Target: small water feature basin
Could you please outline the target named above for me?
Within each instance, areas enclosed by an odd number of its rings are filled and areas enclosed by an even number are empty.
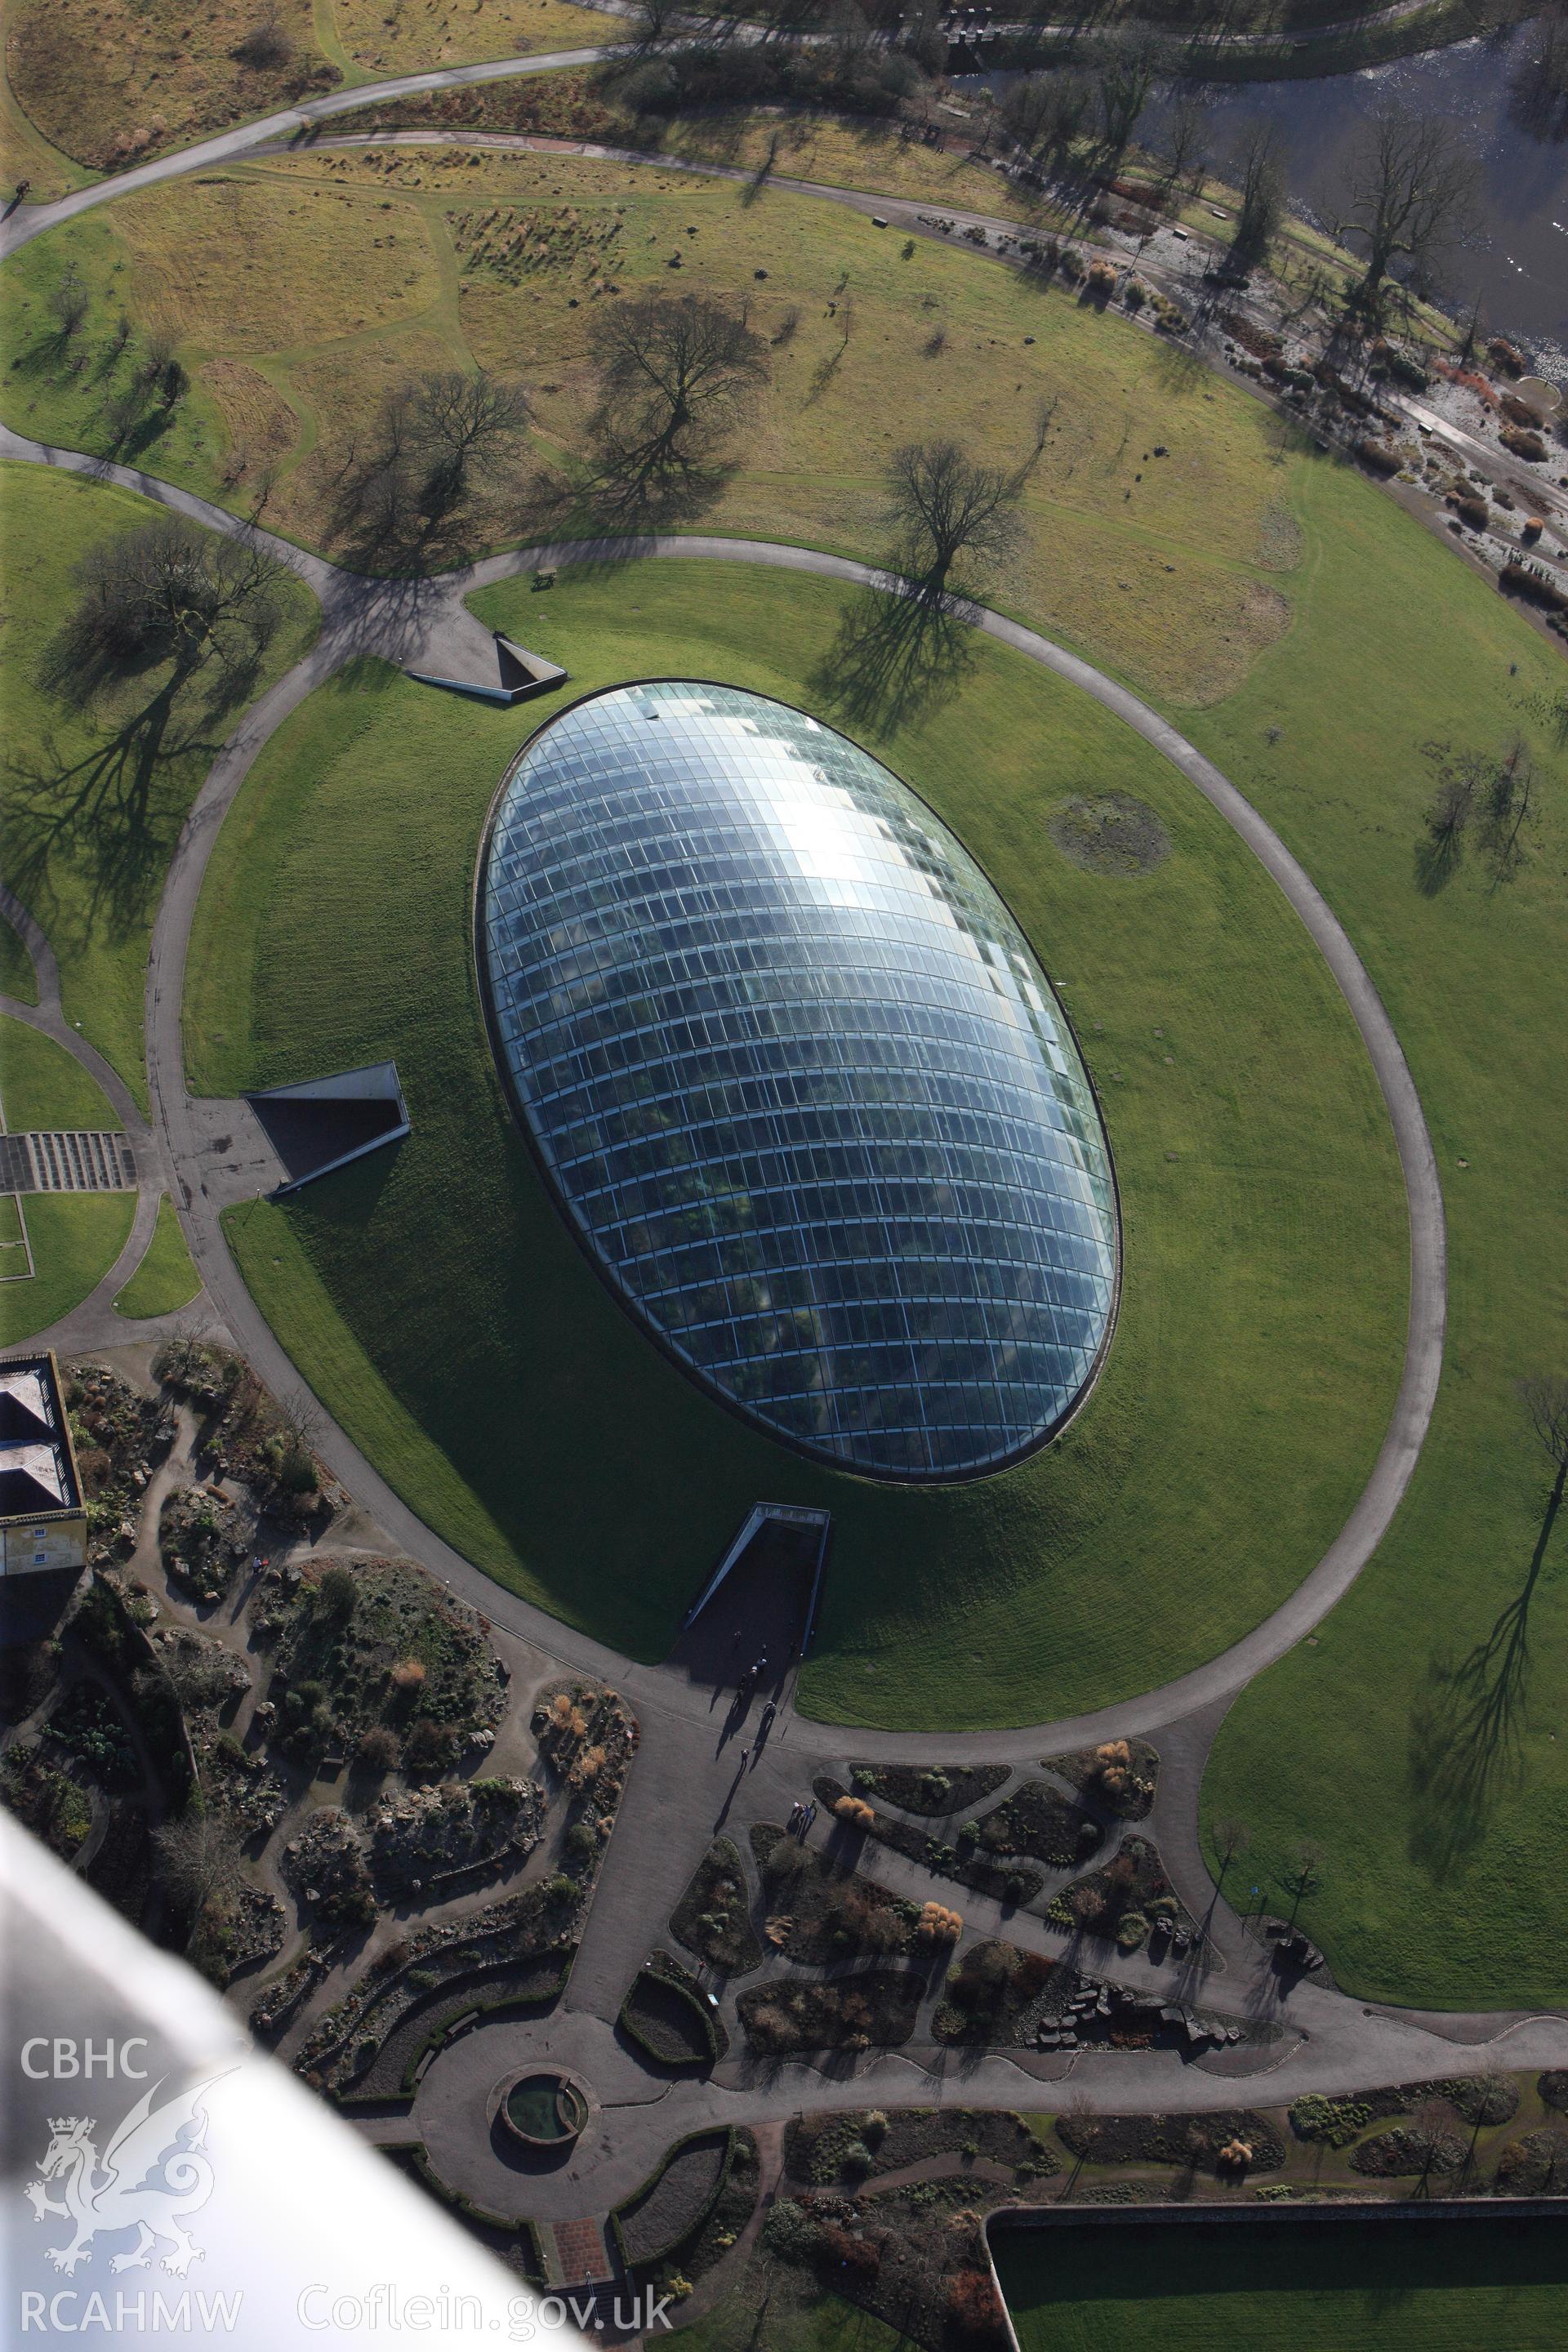
[[[529,2147],[549,2150],[563,2148],[576,2139],[587,2121],[589,2110],[586,2095],[569,2075],[555,2068],[533,2067],[520,2074],[504,2092],[500,2111],[507,2130]]]

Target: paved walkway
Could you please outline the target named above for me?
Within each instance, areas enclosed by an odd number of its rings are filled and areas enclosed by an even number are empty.
[[[21,937],[32,959],[39,1002],[31,1006],[0,994],[0,1011],[52,1039],[94,1078],[109,1099],[134,1154],[138,1178],[136,1207],[128,1238],[110,1268],[83,1301],[28,1343],[69,1353],[106,1344],[120,1344],[160,1327],[117,1316],[112,1303],[132,1276],[152,1239],[164,1185],[154,1135],[117,1070],[67,1021],[62,1009],[58,961],[43,931],[31,914],[5,885],[0,883],[0,911]]]
[[[246,155],[266,142],[306,137],[316,124],[401,98],[535,76],[600,62],[634,53],[637,43],[623,42],[522,58],[511,56],[472,64],[437,68],[342,88],[223,132],[46,204],[17,206],[0,226],[0,259],[56,225],[112,198]],[[1283,45],[1272,36],[1230,35],[1205,46],[1211,60],[1228,49],[1243,54],[1260,47],[1303,48],[1365,27],[1419,14],[1429,0],[1399,0],[1374,16],[1312,27]],[[626,0],[585,0],[585,5],[614,18],[626,19],[637,14]],[[1039,36],[1080,29],[1071,22],[1058,26],[997,25],[995,31],[1022,30]],[[765,40],[768,28],[726,21],[729,38]],[[674,21],[700,35],[703,19],[692,16]]]
[[[1409,1202],[1413,1286],[1404,1374],[1390,1426],[1369,1483],[1337,1539],[1281,1608],[1218,1660],[1142,1696],[1063,1722],[994,1734],[905,1736],[828,1727],[783,1709],[771,1741],[744,1773],[704,1689],[676,1671],[631,1665],[499,1588],[421,1524],[330,1418],[318,1445],[328,1469],[389,1538],[484,1611],[503,1634],[616,1683],[638,1711],[644,1736],[565,2000],[550,2018],[485,2026],[444,2051],[421,2084],[412,2120],[446,2178],[488,2206],[552,2219],[605,2210],[637,2186],[674,2137],[714,2120],[776,2127],[799,2108],[900,2103],[1032,2104],[1067,2073],[1106,2106],[1196,2109],[1237,2095],[1280,2099],[1452,2071],[1457,2042],[1519,2067],[1568,2063],[1568,2022],[1559,2017],[1422,2016],[1358,2004],[1310,1979],[1282,1991],[1264,1955],[1209,1880],[1197,1838],[1197,1798],[1210,1742],[1235,1693],[1317,1623],[1367,1562],[1399,1505],[1430,1420],[1441,1363],[1446,1292],[1443,1202],[1421,1108],[1388,1017],[1344,930],[1300,864],[1226,778],[1157,712],[1060,646],[1001,616],[982,611],[975,625],[1096,698],[1171,761],[1247,843],[1313,937],[1355,1017],[1390,1112]],[[716,2076],[699,2082],[657,2077],[610,2021],[714,1827],[724,1826],[744,1851],[752,1821],[782,1818],[821,1765],[856,1757],[1027,1762],[1101,1737],[1161,1730],[1162,1783],[1150,1828],[1178,1891],[1210,1938],[1179,1989],[1206,2009],[1279,2024],[1269,2047],[1188,2061],[1173,2053],[978,2055],[920,2041],[902,2053],[763,2064],[737,2042]],[[62,1021],[52,955],[24,908],[5,906],[36,955],[41,1004],[15,1008],[92,1067],[132,1134],[145,1174],[138,1228],[169,1185],[214,1311],[269,1386],[287,1396],[300,1381],[241,1282],[223,1240],[214,1128],[185,1092],[180,1020],[189,934],[211,845],[258,751],[314,688],[357,653],[433,667],[490,642],[462,600],[479,587],[533,567],[613,556],[749,562],[903,593],[864,564],[768,542],[695,535],[518,551],[444,578],[414,583],[363,579],[265,533],[258,535],[314,590],[322,610],[313,649],[247,713],[207,774],[171,862],[149,959],[146,1027],[151,1129],[118,1078]],[[422,74],[338,93],[14,217],[0,232],[0,254],[108,197],[249,152],[384,98],[549,70],[615,53],[598,49]],[[486,2095],[503,2074],[543,2052],[583,2072],[600,2105],[566,2167],[524,2177],[482,2126]],[[174,485],[0,432],[0,455],[111,479],[232,538],[248,526]],[[966,1914],[966,1938],[998,1932],[1058,1957],[1066,1940],[1041,1923],[932,1881]],[[1094,1972],[1142,1989],[1177,1990],[1174,1971],[1094,1951]],[[916,205],[790,182],[778,184],[913,224]],[[55,1337],[79,1345],[126,1276],[124,1261]],[[869,1847],[859,1866],[902,1892],[918,1875],[899,1856]],[[406,2137],[402,2118],[363,2126],[375,2138]]]
[[[1412,1474],[1436,1397],[1446,1312],[1445,1224],[1437,1171],[1418,1098],[1388,1015],[1339,919],[1284,843],[1213,763],[1139,697],[1037,632],[982,608],[974,625],[1094,698],[1166,757],[1230,824],[1274,878],[1333,971],[1363,1039],[1389,1110],[1406,1189],[1411,1229],[1411,1304],[1404,1371],[1390,1425],[1368,1484],[1333,1544],[1283,1604],[1227,1653],[1157,1690],[1070,1719],[1006,1733],[911,1736],[867,1730],[856,1738],[866,1758],[1018,1759],[1155,1727],[1229,1696],[1309,1632],[1352,1583],[1388,1527]],[[609,558],[744,562],[905,593],[874,567],[803,548],[701,534],[614,539],[517,551],[429,581],[405,584],[355,576],[267,533],[255,534],[310,582],[322,604],[322,628],[311,651],[245,715],[198,792],[171,861],[150,951],[146,1018],[147,1068],[157,1136],[198,1272],[237,1345],[277,1393],[297,1393],[300,1379],[245,1287],[222,1237],[211,1135],[185,1091],[181,1023],[186,950],[202,881],[216,834],[259,751],[282,721],[345,660],[363,652],[406,663],[428,645],[481,630],[462,600],[482,586],[540,567]],[[401,1546],[498,1622],[573,1663],[620,1683],[641,1712],[689,1713],[703,1702],[677,1674],[628,1664],[501,1589],[425,1527],[329,1416],[318,1449],[328,1469]],[[104,478],[155,499],[233,538],[251,528],[224,509],[130,468],[43,446],[0,429],[0,455]],[[794,1718],[802,1742],[829,1754],[842,1735]]]

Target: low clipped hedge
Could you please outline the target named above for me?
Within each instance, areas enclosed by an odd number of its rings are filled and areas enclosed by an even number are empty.
[[[350,2110],[412,2100],[421,2063],[453,2038],[454,2029],[468,2019],[491,2021],[511,2014],[531,2013],[555,2001],[565,1988],[576,1949],[574,1945],[523,1964],[492,1963],[464,1979],[431,1989],[425,1997],[399,2014],[384,2035],[376,2040],[376,2050],[359,2072],[354,2084],[332,2094],[338,2107]],[[397,2036],[427,2017],[432,2008],[445,2011],[430,2021],[405,2062],[395,2086],[367,2087],[363,2078],[375,2071]],[[496,1985],[487,1998],[480,1987]]]
[[[535,2284],[544,2283],[545,2265],[534,2225],[525,2219],[510,2219],[480,2206],[461,2192],[451,2188],[433,2167],[423,2141],[412,2138],[406,2141],[383,2143],[381,2153],[447,2210],[459,2218],[494,2251],[521,2249],[523,2275]]]
[[[640,1969],[621,2007],[618,2021],[629,2039],[648,2057],[663,2066],[710,2066],[725,2053],[729,2035],[688,1972],[660,1951]]]
[[[626,2267],[647,2268],[669,2259],[700,2230],[724,2190],[735,2156],[737,2138],[734,2127],[723,2126],[693,2133],[672,2145],[644,2185],[611,2214],[611,2228]]]

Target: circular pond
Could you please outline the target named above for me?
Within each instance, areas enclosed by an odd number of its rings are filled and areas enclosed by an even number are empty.
[[[530,2147],[549,2148],[563,2147],[578,2137],[588,2118],[587,2096],[569,2076],[555,2069],[532,2069],[520,2075],[504,2093],[500,2110],[508,2131]]]

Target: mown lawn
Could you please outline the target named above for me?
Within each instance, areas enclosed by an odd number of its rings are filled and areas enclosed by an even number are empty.
[[[34,1278],[0,1282],[0,1348],[16,1347],[50,1326],[86,1297],[112,1265],[127,1240],[134,1215],[135,1195],[128,1192],[109,1194],[27,1194],[22,1205],[36,1270]],[[0,1272],[8,1271],[16,1252],[5,1250]]]
[[[537,720],[440,698],[369,665],[315,696],[262,755],[218,842],[193,943],[185,1018],[190,1083],[218,1094],[395,1054],[414,1118],[407,1143],[291,1201],[237,1212],[228,1232],[251,1287],[310,1381],[419,1511],[495,1576],[624,1650],[659,1656],[704,1572],[758,1495],[828,1504],[836,1517],[834,1570],[803,1701],[821,1714],[896,1725],[1023,1721],[1143,1686],[1235,1639],[1297,1581],[1338,1527],[1371,1466],[1396,1385],[1405,1309],[1405,1202],[1384,1112],[1350,1019],[1299,925],[1229,830],[1149,749],[1088,701],[1014,655],[977,640],[970,677],[903,734],[858,730],[955,824],[1042,949],[1102,1086],[1126,1209],[1126,1302],[1106,1378],[1065,1441],[1006,1474],[949,1490],[892,1490],[814,1467],[712,1405],[643,1338],[588,1268],[509,1124],[478,1013],[468,922],[479,829],[510,751]],[[571,662],[574,692],[624,675],[709,675],[817,704],[843,591],[748,570],[665,563],[600,577],[567,573],[548,597],[517,583],[480,599],[486,619]],[[1175,850],[1153,874],[1108,878],[1068,863],[1046,834],[1048,814],[1081,788],[1128,790],[1160,812]]]
[[[1337,907],[1384,996],[1419,1087],[1438,1155],[1449,1226],[1449,1314],[1444,1380],[1432,1430],[1404,1508],[1379,1554],[1311,1645],[1299,1648],[1242,1695],[1221,1732],[1204,1789],[1205,1819],[1235,1814],[1252,1829],[1246,1882],[1276,1885],[1302,1838],[1323,1847],[1322,1882],[1301,1916],[1352,1992],[1424,2003],[1561,2002],[1565,1990],[1558,1857],[1568,1846],[1568,1524],[1547,1528],[1550,1467],[1534,1444],[1515,1387],[1521,1376],[1568,1369],[1562,1268],[1568,1253],[1562,1108],[1568,1096],[1568,750],[1561,734],[1564,674],[1558,657],[1397,512],[1325,465],[1303,478],[1313,585],[1292,634],[1225,709],[1194,721],[1193,731],[1284,835]],[[1519,737],[1536,764],[1539,819],[1519,878],[1500,887],[1474,847],[1436,897],[1418,887],[1415,858],[1434,778],[1425,742],[1497,751]]]
[[[37,980],[31,958],[22,939],[10,923],[0,916],[0,992],[24,1003],[37,1003]]]
[[[0,1097],[6,1129],[14,1134],[31,1129],[84,1129],[118,1130],[121,1124],[99,1084],[59,1044],[14,1017],[0,1016]]]
[[[153,1236],[133,1275],[113,1301],[115,1311],[132,1320],[174,1312],[189,1304],[202,1286],[200,1278],[192,1261],[172,1202],[166,1195],[160,1202]]]
[[[77,570],[94,544],[154,518],[148,502],[111,487],[14,463],[0,469],[5,520],[3,567],[5,628],[0,634],[0,693],[6,718],[0,756],[0,857],[9,885],[46,931],[59,962],[64,1011],[112,1064],[145,1107],[142,1021],[148,942],[166,866],[191,801],[243,707],[220,696],[215,665],[170,698],[168,664],[127,676],[94,697],[89,709],[44,682],[48,656],[75,599]],[[283,592],[283,617],[254,689],[268,686],[306,650],[317,623],[310,592],[290,576]]]
[[[1175,2352],[1208,2352],[1222,2343],[1232,2352],[1344,2352],[1375,2343],[1381,2352],[1479,2352],[1483,2346],[1508,2346],[1510,2352],[1556,2352],[1568,2332],[1568,2251],[1560,2221],[1524,2222],[1491,2218],[1449,2226],[1405,2220],[1331,2228],[1282,2221],[1241,2228],[1105,2226],[997,2233],[997,2270],[1022,2352],[1143,2352],[1153,2344]]]

